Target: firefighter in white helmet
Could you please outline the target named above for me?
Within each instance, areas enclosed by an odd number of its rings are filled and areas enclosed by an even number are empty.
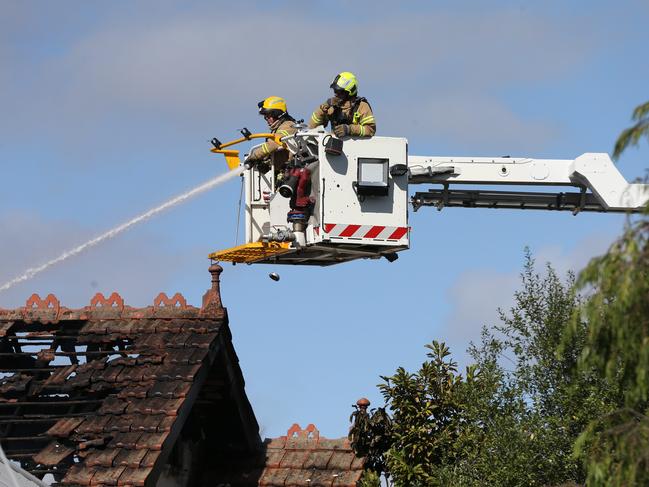
[[[258,102],[259,114],[263,116],[267,123],[271,133],[276,133],[285,136],[294,134],[298,130],[294,127],[295,119],[288,114],[285,99],[276,96],[272,96]],[[289,152],[280,144],[271,139],[267,139],[263,144],[252,151],[247,158],[246,161],[257,165],[257,168],[262,172],[267,172],[271,166],[275,168],[275,173],[279,176],[283,174],[286,163],[289,158]]]
[[[376,124],[371,107],[365,98],[358,97],[358,86],[356,76],[350,72],[341,72],[334,79],[330,86],[334,92],[334,96],[319,106],[313,113],[309,122],[309,127],[314,128],[321,125],[325,126],[330,121],[333,132],[339,137],[353,136],[358,137],[372,137],[376,131]]]

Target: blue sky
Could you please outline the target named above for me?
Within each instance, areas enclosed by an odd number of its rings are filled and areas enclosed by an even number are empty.
[[[27,2],[7,0],[0,5],[0,150],[3,190],[0,194],[0,281],[5,281],[226,170],[224,162],[209,153],[209,138],[233,139],[243,125],[256,132],[265,126],[256,113],[256,102],[269,95],[285,96],[292,114],[303,119],[329,94],[328,86],[336,72],[350,70],[358,75],[361,94],[372,102],[380,135],[407,136],[412,155],[504,155],[571,159],[585,152],[610,152],[617,134],[630,123],[632,108],[647,100],[649,65],[646,60],[648,6],[646,2],[389,2],[385,1],[269,2]],[[326,268],[225,267],[223,293],[248,392],[265,436],[283,435],[293,422],[316,424],[329,438],[346,434],[350,405],[363,395],[380,405],[376,384],[400,365],[413,370],[425,358],[424,344],[434,339],[447,341],[461,361],[468,341],[478,339],[480,326],[495,322],[497,307],[509,307],[527,245],[541,263],[550,259],[560,271],[579,267],[606,248],[624,225],[624,216],[612,215],[449,209],[440,212],[424,209],[411,214],[412,248],[395,263],[364,261]],[[95,292],[118,292],[133,306],[150,305],[158,292],[181,292],[196,306],[209,283],[207,253],[234,244],[239,184],[233,181],[0,295],[0,307],[20,307],[32,292],[56,294],[67,307],[85,306]],[[628,180],[644,174],[649,153],[646,146],[628,151],[618,165]],[[273,270],[282,276],[277,284],[266,277]]]

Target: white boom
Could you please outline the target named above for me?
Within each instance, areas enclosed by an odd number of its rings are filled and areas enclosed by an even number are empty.
[[[546,209],[571,209],[575,212],[582,211],[611,211],[624,212],[640,210],[649,200],[649,186],[645,184],[629,184],[615,167],[607,153],[586,153],[573,160],[563,160],[502,157],[496,158],[474,157],[442,157],[408,156],[409,184],[424,183],[438,183],[444,185],[444,190],[416,194],[412,200],[414,207],[433,204],[439,207],[448,206],[471,206]],[[579,194],[569,194],[558,192],[533,193],[529,192],[504,192],[484,190],[472,191],[451,191],[448,186],[457,184],[490,186],[503,185],[532,186],[569,186],[581,189]]]
[[[606,153],[586,153],[573,160],[560,160],[502,157],[445,157],[408,155],[407,139],[375,136],[369,139],[346,138],[342,142],[320,127],[311,131],[301,127],[297,134],[281,139],[292,155],[292,165],[287,177],[279,184],[273,169],[263,174],[255,166],[244,172],[246,195],[246,244],[211,254],[210,258],[219,261],[316,265],[329,265],[361,258],[386,258],[391,261],[397,258],[396,253],[409,248],[408,201],[416,210],[423,206],[528,209],[611,212],[638,212],[649,202],[649,184],[628,184]],[[409,197],[409,185],[437,183],[441,187],[416,192]],[[503,184],[511,187],[506,191],[492,189]],[[542,187],[544,191],[528,191],[525,187]],[[566,187],[577,188],[577,192],[563,192]]]

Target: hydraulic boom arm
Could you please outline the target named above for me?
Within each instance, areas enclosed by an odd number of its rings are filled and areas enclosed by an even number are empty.
[[[296,134],[280,138],[275,134],[252,134],[242,129],[243,138],[223,144],[214,139],[212,152],[223,154],[231,168],[240,166],[239,151],[231,149],[233,145],[256,138],[275,138],[291,155],[286,167],[278,175],[274,166],[264,169],[251,164],[244,173],[246,238],[245,244],[211,253],[209,257],[215,261],[326,266],[358,259],[385,259],[394,262],[399,253],[410,248],[409,202],[415,210],[423,206],[450,207],[528,209],[611,212],[639,212],[649,203],[649,185],[627,182],[606,153],[586,153],[572,160],[507,157],[445,157],[408,155],[408,140],[400,137],[336,138],[322,128],[310,129],[300,126]],[[433,188],[416,191],[420,184],[430,184]]]
[[[573,160],[558,160],[502,157],[496,158],[474,157],[442,157],[408,156],[409,184],[436,183],[443,185],[442,189],[435,189],[425,192],[416,192],[411,200],[415,210],[422,206],[436,206],[440,209],[449,206],[538,209],[585,211],[627,212],[641,210],[649,200],[649,184],[629,184],[613,164],[607,153],[586,153]],[[568,186],[578,188],[580,193],[511,191],[501,191],[486,189],[453,189],[450,185],[515,186]]]

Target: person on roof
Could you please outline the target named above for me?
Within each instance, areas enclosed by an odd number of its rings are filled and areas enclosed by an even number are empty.
[[[358,96],[358,83],[355,75],[350,72],[341,72],[334,79],[330,86],[334,92],[334,97],[328,99],[314,111],[309,122],[309,127],[314,128],[321,125],[325,126],[329,121],[335,135],[340,138],[348,136],[361,137],[372,137],[376,131],[376,125],[371,106],[366,99]]]
[[[276,96],[272,96],[258,102],[259,114],[262,115],[267,123],[271,133],[286,136],[296,133],[297,129],[294,127],[295,119],[288,114],[285,99]],[[257,168],[263,173],[267,172],[271,166],[275,168],[275,173],[279,175],[283,174],[285,166],[289,158],[289,152],[280,144],[271,139],[267,139],[263,144],[253,150],[248,156],[246,161],[257,165]]]

